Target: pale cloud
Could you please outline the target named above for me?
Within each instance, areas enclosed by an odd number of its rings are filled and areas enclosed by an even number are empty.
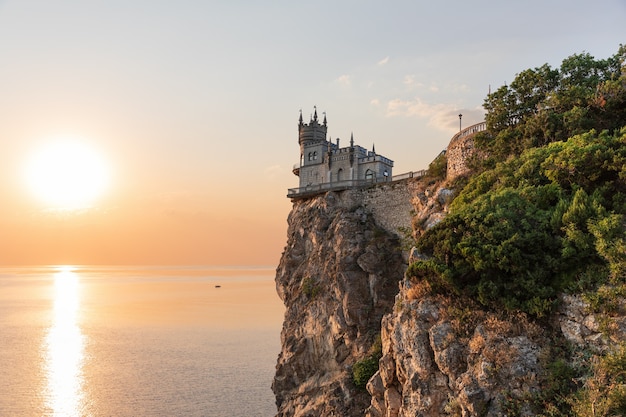
[[[339,76],[336,81],[341,85],[345,87],[349,87],[351,84],[351,76],[346,74]]]
[[[474,124],[482,122],[485,120],[485,109],[481,106],[477,106],[469,109],[463,108],[458,112],[463,115],[462,120],[462,128],[468,127]]]
[[[270,179],[273,179],[281,175],[284,175],[283,168],[279,165],[273,165],[266,168],[265,168],[264,172],[266,177]]]
[[[432,105],[425,102],[418,98],[412,100],[406,100],[396,99],[392,100],[387,103],[387,111],[386,115],[389,117],[401,116],[402,117],[414,117],[428,120],[427,124],[432,127],[443,130],[450,130],[452,126],[451,121],[456,121],[453,117],[457,111],[457,107],[452,104],[438,104]],[[458,115],[456,120],[458,123]]]
[[[370,105],[375,106],[380,106],[380,102],[379,99],[373,99],[371,100],[370,101]]]
[[[403,80],[403,84],[409,89],[419,89],[425,86],[423,83],[417,80],[415,75],[405,75]]]
[[[386,57],[379,61],[378,62],[377,64],[380,66],[382,66],[386,65],[389,61],[389,56]]]
[[[423,101],[419,97],[412,100],[395,99],[388,102],[386,116],[389,117],[411,117],[427,119],[427,125],[440,130],[447,131],[454,131],[459,129],[459,119],[458,115],[462,113],[462,125],[464,128],[477,123],[484,121],[484,110],[480,107],[473,108],[469,109],[465,108],[460,108],[454,104],[438,104],[432,105]]]
[[[449,105],[441,104],[431,105],[426,103],[419,98],[416,98],[412,100],[392,99],[387,104],[387,115],[392,116],[418,117],[422,118],[429,117],[437,113],[448,109]]]
[[[405,75],[403,82],[405,85],[412,86],[416,84],[415,76],[411,75]]]

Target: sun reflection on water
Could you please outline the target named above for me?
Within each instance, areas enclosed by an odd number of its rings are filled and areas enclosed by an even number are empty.
[[[83,380],[82,369],[84,357],[84,337],[78,324],[78,316],[80,304],[79,289],[79,276],[70,268],[65,267],[60,269],[54,275],[54,310],[52,324],[47,335],[45,343],[46,351],[46,367],[47,387],[46,402],[53,416],[78,416],[83,415]]]

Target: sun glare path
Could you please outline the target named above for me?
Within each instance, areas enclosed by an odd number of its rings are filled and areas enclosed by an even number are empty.
[[[71,267],[61,267],[54,277],[54,305],[53,322],[46,339],[46,348],[47,406],[54,416],[83,416],[83,381],[82,370],[84,355],[83,351],[84,337],[78,325],[78,314],[80,305],[79,288],[79,278]]]
[[[27,163],[25,169],[26,181],[31,192],[44,204],[50,208],[62,210],[71,210],[87,208],[95,202],[104,192],[109,184],[110,176],[109,169],[103,156],[83,141],[69,138],[57,138],[42,146],[35,152]]]

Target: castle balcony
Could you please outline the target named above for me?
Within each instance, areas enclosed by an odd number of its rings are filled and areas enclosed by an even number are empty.
[[[300,165],[298,164],[294,164],[292,170],[293,174],[297,176],[299,176],[300,172]]]
[[[307,198],[330,191],[341,191],[351,189],[359,189],[371,187],[375,185],[394,182],[411,178],[419,178],[425,175],[428,170],[420,170],[393,176],[392,178],[384,177],[356,180],[348,180],[309,185],[305,187],[295,188],[288,189],[287,197],[293,199]]]
[[[297,188],[288,189],[287,197],[295,199],[310,197],[312,196],[330,191],[339,191],[369,186],[375,183],[375,179],[368,180],[349,180],[326,183],[314,184],[308,186]]]

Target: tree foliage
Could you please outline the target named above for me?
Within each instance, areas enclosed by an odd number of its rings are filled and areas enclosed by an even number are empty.
[[[565,142],[556,142],[544,147],[528,149],[517,158],[498,164],[496,168],[475,176],[452,203],[450,213],[444,220],[424,234],[418,243],[418,249],[433,258],[428,262],[411,268],[409,273],[429,279],[437,286],[474,295],[485,306],[502,306],[508,310],[522,310],[539,316],[550,310],[558,292],[576,284],[577,278],[589,268],[602,264],[613,271],[616,279],[622,279],[626,262],[624,228],[626,211],[623,201],[626,190],[626,128],[615,134],[590,132],[576,136]]]
[[[510,86],[502,86],[485,100],[488,130],[477,138],[477,144],[490,158],[480,174],[474,176],[453,202],[447,217],[421,237],[417,247],[432,259],[410,266],[408,274],[429,281],[434,289],[465,293],[476,297],[483,305],[510,310],[521,310],[541,317],[553,307],[558,292],[570,288],[592,285],[610,279],[613,283],[626,281],[626,69],[626,47],[620,46],[618,53],[607,60],[597,60],[585,53],[566,58],[558,70],[547,65],[520,73]],[[596,274],[599,269],[611,274]]]
[[[501,160],[511,155],[517,156],[525,149],[535,146],[542,146],[551,142],[566,140],[570,137],[593,129],[614,131],[622,127],[626,118],[626,74],[623,68],[626,57],[626,46],[621,46],[614,56],[604,60],[597,60],[587,53],[570,56],[563,61],[559,69],[553,69],[547,64],[537,68],[525,70],[518,74],[510,85],[504,85],[489,95],[485,101],[487,131],[477,137],[477,146],[488,153],[497,160]]]

